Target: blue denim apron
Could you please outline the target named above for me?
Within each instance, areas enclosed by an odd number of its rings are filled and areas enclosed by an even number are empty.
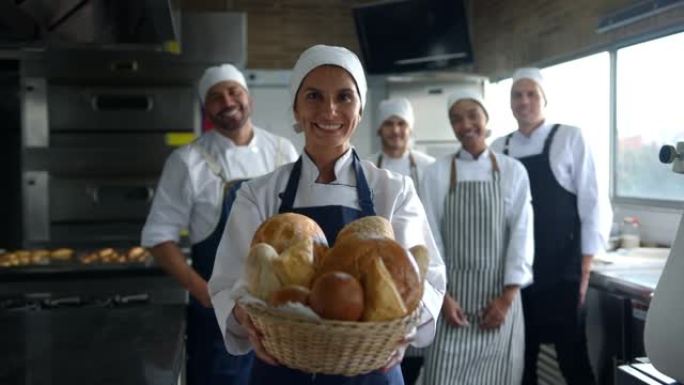
[[[332,246],[340,229],[346,224],[358,218],[375,215],[372,199],[372,195],[356,152],[352,150],[352,165],[355,172],[360,210],[337,205],[293,208],[293,205],[302,168],[302,157],[295,163],[284,192],[280,194],[281,202],[279,213],[292,212],[305,215],[317,222],[324,232],[331,247]],[[396,365],[386,373],[375,371],[362,375],[351,377],[336,375],[313,374],[281,366],[272,366],[262,361],[257,357],[254,362],[250,384],[255,385],[304,385],[308,384],[325,385],[404,385],[403,379],[399,365]]]
[[[213,309],[205,307],[190,295],[189,305],[187,311],[187,337],[186,344],[188,357],[187,364],[187,385],[247,385],[253,360],[254,354],[235,356],[229,354],[226,350],[221,332]],[[224,197],[219,222],[209,237],[202,241],[192,246],[192,259],[193,267],[203,279],[208,281],[211,277],[216,253],[229,214],[237,192],[243,180],[238,180],[224,184]]]

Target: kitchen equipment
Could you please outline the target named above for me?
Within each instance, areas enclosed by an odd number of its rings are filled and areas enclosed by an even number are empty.
[[[655,367],[660,371],[684,383],[684,368],[681,364],[684,353],[684,303],[684,285],[682,279],[684,275],[684,216],[682,216],[676,238],[672,247],[662,275],[654,293],[647,316],[645,330],[645,345],[648,356]],[[677,153],[665,159],[665,161],[674,161],[673,172],[684,174],[684,157],[680,154],[684,153],[684,142],[679,142],[677,146]]]

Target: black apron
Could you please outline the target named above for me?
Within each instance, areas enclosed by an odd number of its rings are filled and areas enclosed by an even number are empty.
[[[360,210],[337,205],[332,205],[312,207],[293,207],[302,168],[302,160],[301,156],[294,165],[284,192],[280,194],[281,202],[279,213],[291,212],[305,215],[317,222],[324,232],[331,247],[334,243],[338,232],[345,224],[362,217],[375,215],[372,199],[372,195],[356,152],[352,150],[352,165],[355,172]],[[395,365],[387,374],[376,371],[367,374],[351,377],[336,375],[313,374],[282,366],[272,366],[262,361],[257,357],[254,362],[250,385],[270,385],[274,384],[283,385],[304,385],[308,384],[327,385],[403,385],[404,383],[399,365]]]
[[[186,345],[188,358],[187,363],[187,385],[247,385],[254,355],[253,353],[237,356],[230,355],[225,348],[224,342],[214,310],[203,306],[191,295],[187,311],[187,336]],[[199,243],[192,245],[192,261],[193,267],[204,280],[208,281],[212,274],[216,252],[224,230],[231,207],[235,199],[237,191],[244,180],[237,180],[225,184],[223,202],[219,222],[209,237]]]
[[[525,321],[526,345],[526,360],[523,384],[536,384],[536,359],[540,343],[555,343],[560,368],[569,384],[594,384],[586,348],[585,315],[584,308],[579,307],[579,291],[581,279],[582,254],[581,249],[581,224],[577,206],[577,196],[567,190],[559,184],[552,171],[549,157],[551,144],[560,125],[555,124],[545,141],[541,154],[518,158],[526,168],[529,176],[534,214],[535,255],[533,267],[534,275],[534,283],[521,291]],[[507,155],[511,134],[506,137],[503,153]]]

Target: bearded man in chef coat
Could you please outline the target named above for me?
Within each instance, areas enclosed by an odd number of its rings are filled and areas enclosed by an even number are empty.
[[[411,148],[413,128],[415,120],[412,106],[409,100],[405,98],[391,98],[380,102],[378,109],[378,114],[380,125],[377,132],[381,140],[382,150],[368,158],[379,168],[387,169],[410,177],[417,189],[421,177],[426,167],[435,162],[435,158]]]
[[[536,369],[540,343],[554,343],[560,368],[568,385],[590,385],[596,383],[588,358],[585,327],[586,315],[584,304],[593,256],[602,250],[607,241],[612,217],[608,195],[600,193],[594,161],[590,149],[579,128],[547,121],[544,112],[547,102],[542,74],[537,68],[521,68],[514,73],[510,101],[511,109],[518,123],[518,130],[496,140],[491,147],[497,151],[518,158],[527,169],[530,181],[534,214],[535,252],[533,269],[534,283],[521,291],[522,295],[525,323],[525,365],[523,385],[537,384]]]
[[[215,128],[201,136],[197,140],[174,151],[166,161],[142,235],[142,245],[150,249],[157,263],[189,291],[190,299],[187,315],[187,383],[191,385],[226,384],[247,384],[253,355],[233,356],[228,354],[211,303],[207,283],[212,273],[216,251],[237,190],[243,181],[272,171],[281,165],[297,160],[297,153],[291,142],[254,126],[251,121],[252,101],[243,75],[234,65],[225,64],[207,68],[197,85],[204,112]],[[180,232],[188,229],[192,248],[192,268],[186,262],[186,256],[178,246]]]

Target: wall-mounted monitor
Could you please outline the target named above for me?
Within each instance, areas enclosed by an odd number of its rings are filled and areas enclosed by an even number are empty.
[[[472,63],[473,59],[467,20],[462,0],[390,0],[354,7],[353,14],[366,71],[371,74],[383,74],[442,69]]]

